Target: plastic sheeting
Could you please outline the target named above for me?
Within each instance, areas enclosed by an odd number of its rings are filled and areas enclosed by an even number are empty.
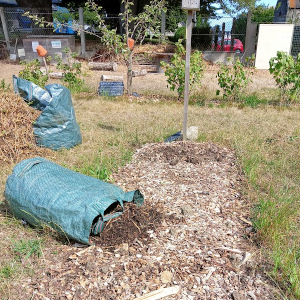
[[[71,98],[71,94],[69,90],[63,86],[58,84],[53,84],[45,86],[45,90],[31,82],[14,76],[14,90],[22,96],[24,100],[36,109],[43,110],[41,114],[36,120],[33,125],[36,142],[38,146],[46,147],[54,150],[58,150],[64,148],[68,149],[73,147],[82,142],[82,138],[79,127],[76,121],[75,113]]]
[[[45,224],[75,240],[85,244],[89,244],[89,238],[90,234],[97,234],[103,230],[105,222],[122,214],[122,211],[110,211],[118,203],[122,209],[125,202],[133,202],[141,206],[145,200],[139,190],[124,192],[121,188],[103,181],[70,170],[62,167],[44,158],[37,157],[25,160],[16,165],[12,173],[7,180],[5,190],[5,196],[9,204],[11,212],[18,218],[26,220],[29,224],[36,225]]]
[[[31,82],[15,76],[13,76],[13,84],[15,93],[17,93],[31,106],[38,110],[43,110],[52,100],[52,98],[48,91],[47,91],[35,84]]]

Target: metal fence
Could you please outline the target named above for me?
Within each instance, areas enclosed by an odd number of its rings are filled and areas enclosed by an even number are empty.
[[[56,34],[76,34],[76,28],[78,29],[79,24],[79,20],[73,18],[66,21],[62,23],[58,22],[54,22],[53,26],[47,27],[46,26],[42,27],[30,18],[24,15],[25,12],[29,11],[31,15],[37,15],[39,19],[49,14],[40,9],[33,10],[32,8],[25,8],[7,7],[3,9],[10,42],[11,46],[16,44],[21,44],[22,40],[32,35],[39,36],[51,35]],[[104,18],[106,24],[111,28],[117,28],[118,32],[122,31],[121,30],[121,26],[120,17],[117,15],[108,15]],[[89,24],[85,26],[85,31],[97,32],[97,28],[96,24]],[[6,40],[3,29],[2,22],[0,22],[0,41],[4,41]]]
[[[234,23],[234,18],[230,17],[218,17],[194,16],[193,20],[192,39],[191,41],[193,49],[197,49],[203,51],[230,51],[230,48],[239,51],[235,46],[237,42],[234,40],[239,40],[237,45],[245,44],[245,40],[247,20],[235,28]],[[172,24],[166,24],[166,32],[169,40],[176,42],[180,39],[185,39],[185,24],[186,20],[185,16],[179,16],[177,20],[177,29],[174,25],[174,16],[172,19]],[[233,41],[235,47],[231,47],[231,38]]]
[[[193,19],[194,25],[192,35],[192,48],[204,51],[227,51],[242,52],[245,47],[247,24],[247,17],[235,19],[230,17],[216,18],[202,16],[198,16]],[[10,50],[22,45],[22,41],[29,36],[35,35],[42,36],[46,36],[52,34],[66,34],[68,33],[75,34],[73,25],[79,24],[79,21],[74,19],[68,21],[68,26],[60,26],[60,24],[54,24],[54,27],[41,27],[24,14],[27,10],[31,13],[40,17],[46,16],[42,9],[34,10],[30,8],[6,7],[4,10],[6,25],[8,31],[10,44]],[[175,42],[181,39],[185,39],[185,28],[186,16],[182,13],[177,19],[173,17],[171,21],[167,15],[166,26],[166,35],[169,40]],[[105,23],[111,28],[117,28],[118,32],[122,34],[122,23],[118,15],[105,15]],[[300,51],[300,26],[298,23],[295,27],[292,45],[292,55],[296,56]],[[2,22],[0,22],[0,58],[5,51],[3,45],[6,40],[2,26]],[[96,24],[87,24],[85,29],[92,32],[97,32],[97,28]],[[272,19],[267,23],[273,23]],[[300,18],[293,18],[297,20]]]
[[[43,17],[45,14],[42,9],[34,12],[31,8],[22,8],[6,7],[4,10],[4,14],[7,28],[9,36],[9,41],[13,44],[17,43],[21,43],[23,38],[25,38],[29,35],[48,35],[53,32],[53,28],[43,28],[36,24],[28,17],[23,15],[26,11],[30,11],[33,14]],[[1,22],[0,27],[0,40],[5,40],[4,31]]]

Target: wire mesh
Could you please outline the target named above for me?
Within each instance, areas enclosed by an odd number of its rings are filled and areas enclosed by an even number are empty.
[[[293,56],[297,56],[300,52],[300,26],[295,26],[294,29],[292,44],[291,53]]]
[[[38,25],[40,24],[35,24],[30,18],[24,15],[25,12],[28,11],[41,17],[46,15],[47,13],[41,9],[34,11],[30,8],[24,8],[6,7],[4,11],[6,22],[6,24],[9,36],[9,42],[15,43],[17,39],[19,43],[25,38],[29,35],[48,35],[53,32],[53,28],[43,28]],[[0,40],[5,40],[3,29],[1,22],[0,29]]]

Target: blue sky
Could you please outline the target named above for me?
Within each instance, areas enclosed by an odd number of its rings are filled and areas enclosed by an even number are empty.
[[[275,7],[277,3],[277,0],[261,0],[263,1],[259,1],[258,4],[264,4],[270,6],[274,6]]]

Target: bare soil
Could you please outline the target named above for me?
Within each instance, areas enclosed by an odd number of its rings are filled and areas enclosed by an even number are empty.
[[[150,72],[145,76],[135,77],[133,80],[133,91],[140,94],[151,95],[176,95],[176,93],[169,90],[166,78],[164,74]],[[256,70],[246,91],[251,93],[256,92],[260,93],[276,87],[276,84],[274,79],[268,70]],[[97,90],[99,86],[101,75],[123,75],[125,87],[127,78],[126,73],[127,71],[121,60],[117,58],[112,58],[118,62],[118,68],[116,72],[104,71],[92,71],[87,69],[87,62],[82,61],[85,71],[85,79],[91,87]],[[201,82],[202,88],[199,89],[200,93],[208,94],[208,91],[214,95],[218,88],[217,77],[219,66],[215,64],[205,61],[205,69],[204,76]],[[16,63],[7,63],[7,61],[0,60],[0,81],[5,78],[5,82],[12,84],[12,76],[17,74],[23,67]],[[149,57],[152,63],[156,64],[156,62],[153,58],[153,53],[158,52],[174,52],[174,47],[168,46],[168,48],[164,46],[142,45],[136,51],[138,56],[144,55],[144,57]],[[96,60],[102,61],[106,61],[112,56],[108,56],[100,51],[98,60],[96,55]],[[144,67],[137,63],[134,67],[136,70]],[[51,80],[51,82],[60,82],[57,80]]]

